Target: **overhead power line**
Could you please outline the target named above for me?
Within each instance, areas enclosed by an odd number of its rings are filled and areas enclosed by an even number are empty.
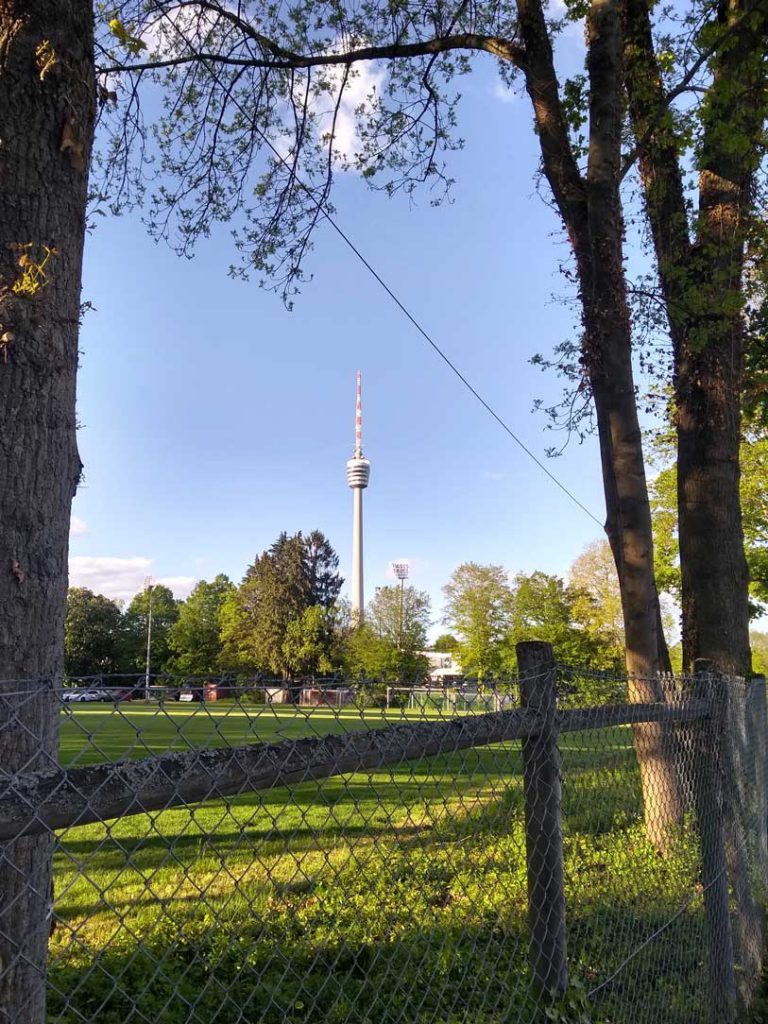
[[[277,159],[289,172],[296,183],[307,195],[312,203],[419,333],[472,395],[502,428],[505,432],[551,481],[579,508],[603,530],[604,525],[546,466],[517,435],[506,422],[468,380],[400,299],[339,225],[323,204],[297,174],[263,131],[254,122],[253,127]],[[235,96],[230,97],[245,117],[247,113]],[[218,75],[206,64],[212,77],[218,84]]]
[[[320,210],[334,229],[345,242],[387,294],[421,335],[467,389],[519,447],[546,475],[559,489],[603,530],[603,524],[546,466],[526,445],[457,367],[414,316],[331,216],[318,204]]]

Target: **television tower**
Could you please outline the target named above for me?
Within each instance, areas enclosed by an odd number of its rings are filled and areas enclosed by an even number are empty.
[[[352,572],[352,620],[354,625],[358,626],[362,624],[364,612],[362,493],[368,485],[370,473],[370,462],[363,457],[362,440],[361,371],[357,370],[357,386],[355,432],[355,444],[353,457],[346,463],[347,484],[353,491],[353,549]]]

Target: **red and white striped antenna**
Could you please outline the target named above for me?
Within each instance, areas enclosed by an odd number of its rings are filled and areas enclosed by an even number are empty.
[[[354,454],[356,458],[362,458],[362,410],[361,387],[361,371],[357,370],[357,377],[356,413],[355,422],[355,449]]]

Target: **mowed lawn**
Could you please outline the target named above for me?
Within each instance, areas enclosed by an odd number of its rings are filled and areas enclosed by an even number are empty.
[[[542,1015],[528,996],[525,853],[520,746],[511,742],[307,784],[68,830],[60,834],[55,863],[55,924],[51,941],[49,1020],[58,1024],[92,1021],[102,1024],[237,1024],[306,1021],[330,1024],[535,1021]],[[660,859],[644,837],[638,777],[629,729],[614,729],[563,736],[563,807],[571,974],[590,991],[606,980],[630,956],[629,964],[592,1001],[592,1020],[694,1022],[706,998],[696,845],[684,834],[674,857]],[[402,712],[311,710],[220,703],[213,705],[70,706],[62,714],[62,761],[79,764],[200,747],[279,740],[385,726],[404,717]],[[689,907],[636,957],[630,954],[692,899]]]
[[[283,705],[247,704],[224,700],[208,704],[168,702],[161,705],[133,702],[117,705],[99,703],[71,705],[62,713],[60,759],[67,764],[88,764],[129,757],[138,758],[171,751],[227,746],[258,742],[264,743],[385,726],[388,714],[377,710],[333,710],[329,708],[305,708]],[[423,713],[394,711],[388,713],[390,721],[418,720]],[[428,712],[429,717],[438,717],[437,712]]]

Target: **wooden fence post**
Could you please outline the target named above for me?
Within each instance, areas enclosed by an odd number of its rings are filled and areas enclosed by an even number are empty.
[[[536,989],[554,995],[566,990],[568,982],[561,799],[560,758],[557,742],[556,707],[556,681],[554,655],[550,643],[528,642],[516,644],[522,706],[541,715],[542,727],[538,734],[522,739],[528,896],[529,956],[533,984]]]
[[[747,683],[746,706],[749,750],[752,766],[753,804],[752,808],[753,824],[755,831],[754,853],[759,885],[763,899],[768,890],[768,780],[766,759],[768,759],[768,707],[766,703],[766,681],[764,675],[756,675]]]
[[[708,663],[697,662],[695,695],[712,703],[711,716],[700,721],[695,727],[693,748],[696,764],[693,773],[694,798],[700,837],[703,895],[707,937],[710,1007],[712,1024],[732,1024],[735,1018],[736,994],[733,941],[731,924],[728,877],[725,849],[722,780],[723,767],[721,753],[726,722],[726,695],[722,681],[711,674]]]
[[[733,942],[737,974],[737,1013],[744,1018],[758,986],[762,967],[762,945],[763,941],[762,912],[757,892],[758,876],[755,853],[757,832],[753,818],[755,773],[752,769],[753,751],[750,744],[748,696],[749,684],[740,678],[720,677],[719,682],[726,696],[726,725],[723,744],[723,800],[726,860],[733,901]]]
[[[759,675],[747,680],[745,700],[747,752],[745,761],[750,768],[747,797],[748,801],[746,826],[748,831],[750,859],[750,889],[753,911],[752,941],[755,954],[753,965],[755,972],[747,993],[749,1002],[754,998],[765,963],[764,951],[766,943],[766,896],[768,892],[768,795],[766,789],[766,758],[768,747],[768,709],[766,705],[766,693],[765,676]]]

